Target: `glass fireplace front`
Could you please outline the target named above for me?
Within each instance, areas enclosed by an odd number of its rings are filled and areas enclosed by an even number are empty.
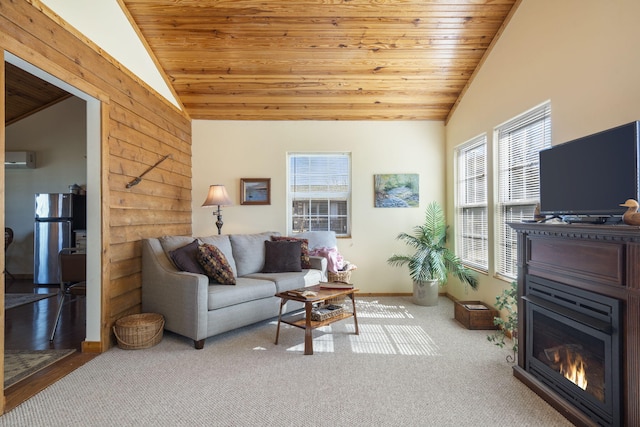
[[[619,322],[620,304],[618,300],[536,277],[528,277],[527,281],[528,293],[524,298],[527,315],[526,336],[526,370],[600,425],[619,425],[620,409],[620,326]]]

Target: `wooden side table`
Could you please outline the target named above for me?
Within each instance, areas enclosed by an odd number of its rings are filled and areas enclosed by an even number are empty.
[[[355,335],[359,334],[354,294],[360,290],[352,287],[344,289],[344,283],[335,284],[336,288],[332,288],[332,283],[322,284],[297,290],[281,292],[274,296],[281,298],[275,343],[277,346],[281,323],[288,324],[305,330],[305,344],[304,355],[313,355],[313,343],[312,330],[353,316],[355,325]],[[314,304],[323,302],[342,296],[348,296],[352,302],[352,312],[343,312],[333,317],[323,320],[317,321],[311,320],[311,313]],[[289,300],[301,302],[305,304],[305,313],[282,319],[282,312],[284,304]],[[317,293],[317,296],[307,297],[301,296],[299,292],[308,290]]]

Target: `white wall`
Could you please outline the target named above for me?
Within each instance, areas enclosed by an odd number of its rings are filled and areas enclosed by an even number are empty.
[[[547,100],[551,100],[552,130],[552,143],[557,144],[601,130],[640,119],[640,59],[636,45],[640,37],[640,28],[637,24],[637,18],[640,14],[640,2],[633,0],[602,1],[598,0],[524,0],[471,85],[446,127],[447,163],[452,165],[454,147],[483,132],[489,135],[489,158],[493,156],[492,133],[495,126]],[[508,283],[493,278],[493,254],[491,253],[490,275],[481,277],[480,291],[473,296],[493,304],[496,296]],[[448,212],[451,219],[454,205],[453,170],[447,169]],[[449,287],[449,292],[460,298],[467,297],[459,285]],[[494,200],[490,184],[490,203]]]
[[[286,154],[291,151],[347,151],[352,153],[352,236],[338,241],[339,250],[345,258],[358,266],[358,270],[353,273],[352,280],[364,293],[394,293],[411,292],[411,283],[406,269],[388,266],[386,260],[393,252],[402,253],[410,251],[394,238],[401,231],[410,232],[415,225],[422,223],[426,204],[433,199],[444,204],[444,126],[442,122],[417,121],[404,122],[226,121],[212,121],[194,120],[193,125],[193,191],[193,232],[197,237],[217,233],[211,208],[201,208],[210,184],[224,184],[236,206],[223,208],[223,234],[268,231],[286,232]],[[373,175],[385,173],[418,173],[420,177],[420,208],[374,208]],[[271,178],[271,206],[240,206],[240,178]]]
[[[122,10],[117,0],[40,0],[48,7],[77,30],[134,73],[175,106],[180,107],[141,41]]]
[[[36,155],[36,169],[5,169],[5,225],[14,229],[14,240],[7,252],[7,269],[13,274],[33,274],[34,193],[68,192],[68,186],[74,184],[85,185],[87,181],[87,162],[86,101],[75,97],[70,98],[11,125],[6,128],[6,151],[34,151]]]

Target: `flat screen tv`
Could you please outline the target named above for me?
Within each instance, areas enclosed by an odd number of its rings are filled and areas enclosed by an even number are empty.
[[[557,216],[594,217],[601,218],[621,216],[627,208],[618,206],[629,199],[639,200],[639,120],[627,124],[554,146],[539,153],[540,167],[540,209],[542,214]]]

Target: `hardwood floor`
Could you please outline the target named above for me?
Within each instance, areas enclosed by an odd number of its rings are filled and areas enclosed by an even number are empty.
[[[33,350],[56,349],[77,349],[76,353],[37,373],[19,382],[5,390],[5,412],[10,410],[64,376],[93,358],[95,354],[81,354],[81,344],[85,337],[85,325],[86,313],[84,296],[67,296],[64,305],[53,343],[49,341],[51,330],[55,321],[59,301],[59,297],[55,296],[33,303],[13,308],[5,311],[5,349],[28,349]],[[6,277],[5,293],[55,293],[59,291],[59,286],[49,286],[35,285],[29,280],[13,279]]]

